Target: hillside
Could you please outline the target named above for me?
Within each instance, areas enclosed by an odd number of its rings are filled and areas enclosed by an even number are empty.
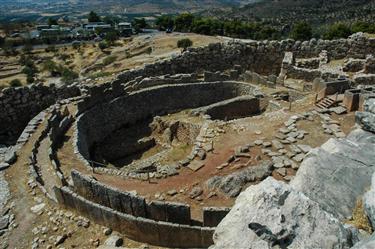
[[[305,20],[313,24],[318,25],[324,23],[332,23],[338,21],[344,21],[348,22],[358,20],[373,21],[375,14],[375,0],[316,0],[312,1],[308,0],[265,0],[265,1],[249,4],[240,8],[236,8],[229,11],[223,11],[213,10],[208,12],[207,15],[223,18],[239,19],[251,21],[265,21],[283,25],[293,23],[297,20]]]

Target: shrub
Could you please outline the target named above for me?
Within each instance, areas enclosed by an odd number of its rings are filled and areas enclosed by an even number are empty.
[[[352,32],[356,33],[357,32],[375,33],[375,24],[370,23],[361,21],[357,21],[359,22],[355,22],[352,26]]]
[[[105,35],[104,40],[110,45],[112,45],[115,41],[119,39],[119,35],[116,31],[112,30],[113,31],[108,31]]]
[[[73,82],[73,81],[79,77],[78,73],[77,73],[72,70],[68,68],[63,68],[61,73],[62,75],[62,80],[64,83],[68,83],[68,84]]]
[[[59,57],[60,59],[64,61],[68,60],[71,56],[68,54],[62,53],[64,54],[60,54]]]
[[[27,75],[27,79],[26,80],[27,84],[31,84],[34,83],[35,80],[33,76],[31,75]]]
[[[51,60],[45,60],[47,61],[43,62],[43,66],[42,64],[43,70],[47,71],[51,73],[55,71],[57,71],[57,66],[55,62]]]
[[[116,62],[117,56],[109,56],[105,58],[104,57],[103,64],[106,66],[114,62],[115,60]]]
[[[49,53],[50,52],[57,52],[57,50],[55,46],[53,45],[48,46],[45,50],[45,52]]]
[[[22,86],[22,84],[20,80],[18,79],[12,79],[14,80],[10,81],[9,85],[12,87],[18,87]]]
[[[299,40],[303,41],[306,40],[310,40],[312,37],[312,29],[310,25],[306,22],[300,22],[295,25],[294,26],[291,32],[291,33],[290,37],[295,40]]]
[[[33,48],[32,44],[30,43],[26,43],[23,47],[22,49],[24,53],[29,54],[32,52]]]
[[[178,48],[183,48],[183,50],[186,50],[187,48],[192,46],[193,44],[193,43],[190,39],[186,38],[184,39],[182,39],[178,40],[177,45]]]
[[[330,40],[332,39],[347,38],[352,34],[352,32],[349,26],[343,23],[337,23],[332,25],[328,28],[328,30],[323,34],[324,39],[328,39]]]
[[[74,50],[75,48],[77,51],[80,47],[81,46],[81,42],[77,41],[73,41],[75,42],[72,42],[72,46]]]
[[[35,75],[37,71],[35,67],[27,65],[27,66],[24,67],[21,72],[27,75],[28,76],[33,76]]]
[[[107,48],[108,48],[108,46],[107,42],[103,41],[98,44],[98,45],[101,50],[103,50]]]

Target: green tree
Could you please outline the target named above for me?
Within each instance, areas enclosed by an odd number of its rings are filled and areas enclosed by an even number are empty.
[[[324,39],[328,39],[330,40],[332,39],[347,38],[352,34],[352,32],[349,26],[343,23],[336,23],[330,26],[329,26],[328,30],[323,34]]]
[[[186,38],[184,39],[182,39],[178,40],[177,44],[178,48],[182,48],[184,50],[188,49],[187,48],[192,46],[193,44],[193,43],[190,39]]]
[[[291,38],[295,40],[306,41],[304,40],[309,40],[311,39],[313,34],[312,32],[312,28],[310,24],[306,22],[299,22],[295,25],[294,25],[290,35]]]
[[[21,72],[27,75],[27,76],[31,76],[33,77],[35,75],[36,71],[35,69],[29,66],[25,66],[22,70]]]
[[[22,84],[20,80],[18,79],[12,79],[14,80],[10,81],[9,85],[12,87],[18,87],[22,86]]]
[[[92,11],[91,11],[88,16],[88,21],[91,22],[101,22],[101,18],[100,17],[96,12]]]
[[[31,84],[35,82],[35,80],[34,76],[30,75],[27,75],[27,76],[26,80],[27,84]]]
[[[177,31],[184,32],[190,32],[194,20],[194,16],[192,14],[188,13],[184,13],[179,15],[175,18],[175,27]]]
[[[173,29],[174,25],[174,18],[172,16],[168,15],[163,15],[159,17],[158,17],[155,23],[158,27],[159,30],[164,31],[168,29]]]
[[[117,31],[113,30],[106,32],[104,39],[109,45],[113,45],[115,41],[117,41],[119,39],[119,35]]]
[[[56,19],[50,17],[49,19],[48,17],[48,25],[50,26],[54,25],[58,25],[58,23]]]
[[[145,19],[146,18],[136,18],[132,21],[132,25],[135,30],[137,33],[141,32],[141,30],[147,27],[147,23]]]
[[[351,28],[354,33],[358,32],[375,33],[375,24],[361,21],[360,21],[353,23],[353,24]]]
[[[122,20],[120,18],[113,16],[105,16],[102,21],[113,26],[117,23],[118,23]]]

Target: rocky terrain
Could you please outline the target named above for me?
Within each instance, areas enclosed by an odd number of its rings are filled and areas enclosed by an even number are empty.
[[[125,69],[105,83],[84,80],[61,86],[37,84],[3,89],[0,95],[1,144],[0,153],[0,246],[7,248],[161,248],[372,248],[374,226],[375,108],[374,67],[375,39],[359,33],[347,39],[329,41],[312,39],[304,42],[291,40],[265,41],[228,40],[192,48],[177,54],[154,60],[137,68]]]

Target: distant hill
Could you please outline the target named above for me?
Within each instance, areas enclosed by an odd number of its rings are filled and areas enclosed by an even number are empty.
[[[45,16],[60,16],[64,15],[71,16],[79,16],[93,10],[101,14],[106,15],[110,14],[115,15],[140,14],[157,13],[164,13],[199,12],[215,9],[222,11],[228,11],[233,8],[238,8],[247,4],[261,1],[263,0],[0,0],[1,7],[0,10],[0,22],[19,21],[38,21],[43,20]]]
[[[25,7],[30,8],[44,6],[49,10],[55,8],[60,8],[63,10],[71,8],[75,8],[79,11],[87,11],[93,9],[99,12],[104,11],[120,12],[125,11],[134,13],[161,12],[169,12],[174,13],[184,11],[193,11],[191,12],[201,11],[205,9],[219,8],[219,9],[231,7],[239,7],[251,3],[262,1],[263,0],[52,0],[54,1],[48,0],[0,0],[0,4],[4,5],[5,8],[12,5],[13,11],[16,11]]]
[[[305,20],[313,24],[319,25],[323,23],[330,23],[340,21],[349,21],[362,20],[372,22],[375,20],[375,0],[263,0],[240,7],[229,11],[217,10],[211,10],[207,11],[208,15],[224,18],[238,19],[252,21],[265,21],[273,23],[286,24],[292,24],[299,20]]]

